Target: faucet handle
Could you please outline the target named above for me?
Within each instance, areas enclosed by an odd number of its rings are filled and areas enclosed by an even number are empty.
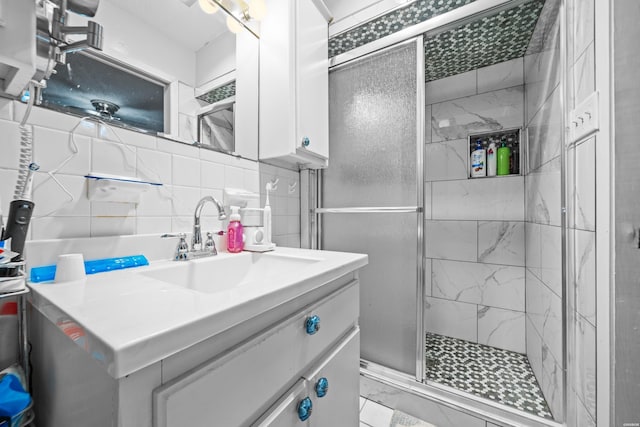
[[[168,233],[161,235],[161,238],[172,238],[176,237],[180,239],[177,245],[174,260],[186,260],[188,257],[189,249],[188,245],[186,241],[186,233],[180,232],[182,233],[174,234]]]
[[[205,242],[205,251],[211,252],[213,255],[217,255],[217,251],[215,243],[214,239],[213,241],[213,236],[211,232],[207,232],[207,238]]]

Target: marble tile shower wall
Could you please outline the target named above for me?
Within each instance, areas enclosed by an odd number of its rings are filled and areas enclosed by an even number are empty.
[[[426,271],[425,330],[432,332],[519,352],[525,353],[525,268],[524,178],[520,176],[478,179],[468,179],[468,155],[467,136],[471,133],[522,127],[524,114],[523,60],[521,58],[426,83],[426,96],[425,193],[425,257]]]
[[[531,47],[524,59],[526,111],[526,118],[528,137],[528,161],[525,178],[526,302],[526,352],[534,372],[555,418],[562,419],[563,409],[563,315],[561,184],[561,154],[562,146],[563,86],[561,86],[558,14],[549,9],[558,6],[558,2],[547,2],[534,32],[535,50]]]
[[[34,180],[34,201],[36,205],[29,238],[33,240],[60,238],[88,237],[192,231],[194,207],[202,196],[209,195],[221,199],[224,187],[242,188],[257,192],[264,188],[261,181],[280,176],[287,176],[283,194],[277,193],[273,216],[276,243],[299,246],[299,229],[291,224],[290,218],[295,214],[299,215],[299,203],[287,201],[299,196],[297,184],[292,194],[287,192],[288,184],[298,183],[297,173],[267,165],[177,143],[161,138],[116,128],[115,133],[129,145],[120,144],[112,132],[105,127],[85,122],[74,131],[74,139],[79,151],[54,176],[70,191],[66,195],[48,174],[72,154],[71,130],[79,123],[79,118],[40,108],[34,108],[28,122],[33,125],[35,160],[41,167]],[[24,104],[0,98],[0,196],[2,200],[2,209],[6,214],[17,177],[19,138],[18,124],[24,113]],[[90,172],[137,177],[163,183],[162,187],[152,188],[143,194],[140,204],[95,202],[88,201],[85,175]],[[207,205],[203,212],[203,230],[219,230],[221,225],[213,208]]]
[[[596,321],[597,317],[596,306],[596,202],[596,144],[607,144],[606,140],[597,135],[570,145],[567,152],[568,208],[568,232],[569,300],[568,378],[567,415],[568,425],[595,426],[597,421],[596,404]],[[595,72],[594,0],[568,0],[567,7],[568,102],[569,111],[578,105],[596,89]]]

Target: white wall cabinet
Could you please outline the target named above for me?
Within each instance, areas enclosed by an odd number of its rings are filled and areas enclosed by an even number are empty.
[[[260,159],[288,165],[299,165],[310,168],[322,168],[328,166],[328,19],[312,0],[270,0],[267,5],[268,14],[261,23],[260,58]]]

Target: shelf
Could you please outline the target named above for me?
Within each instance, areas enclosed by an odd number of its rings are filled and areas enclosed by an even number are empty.
[[[161,186],[164,184],[141,180],[134,177],[118,176],[114,176],[95,173],[91,173],[84,176],[88,181],[87,191],[89,200],[94,201],[129,203],[139,203],[142,193],[146,192],[150,187]]]
[[[18,296],[28,294],[30,291],[28,287],[25,287],[24,289],[17,291],[10,292],[6,293],[0,293],[0,300],[4,299]]]

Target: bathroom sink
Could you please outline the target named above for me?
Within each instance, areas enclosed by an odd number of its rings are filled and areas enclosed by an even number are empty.
[[[139,274],[161,281],[196,291],[207,293],[219,292],[267,279],[271,279],[283,274],[288,274],[303,270],[310,265],[322,261],[322,259],[285,255],[274,253],[254,253],[244,252],[239,254],[223,254],[213,257],[184,261],[177,261],[161,267],[142,272]]]

